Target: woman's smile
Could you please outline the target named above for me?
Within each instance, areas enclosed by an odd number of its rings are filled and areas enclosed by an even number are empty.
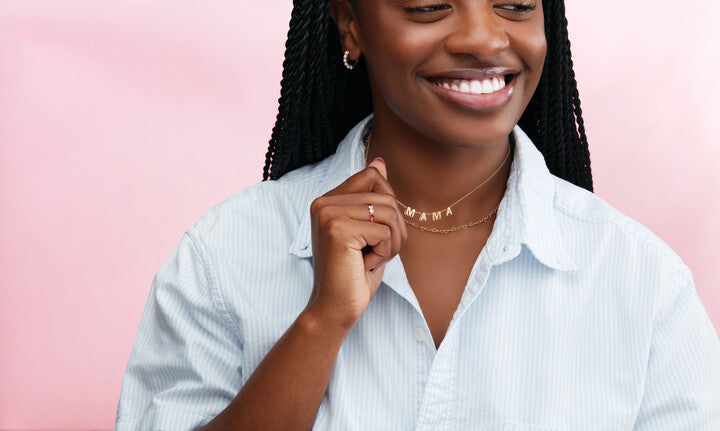
[[[490,68],[486,69],[463,69],[435,74],[421,78],[425,85],[429,84],[432,91],[440,98],[452,104],[462,108],[480,112],[496,110],[506,105],[510,100],[513,94],[515,79],[517,72],[507,68]]]

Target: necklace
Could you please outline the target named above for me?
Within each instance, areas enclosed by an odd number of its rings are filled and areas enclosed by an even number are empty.
[[[481,219],[464,224],[459,226],[455,226],[445,229],[437,229],[439,228],[421,226],[414,222],[406,220],[405,219],[406,223],[420,230],[435,233],[449,233],[465,229],[485,222],[491,218],[493,214],[495,214],[499,208],[498,204],[491,212]]]
[[[406,223],[420,230],[435,233],[449,233],[469,228],[487,221],[496,213],[499,208],[499,204],[491,212],[481,219],[477,220],[458,226],[453,226],[446,229],[442,229],[422,226],[410,220],[405,220]],[[448,206],[446,210],[434,211],[431,212],[433,221],[442,219],[442,211],[446,212],[445,216],[449,216],[453,214],[451,208],[485,184],[497,174],[508,159],[510,155],[512,148],[510,148],[502,162],[494,172],[485,180],[452,204]],[[413,218],[418,211],[410,207],[395,199],[397,203],[405,208],[404,215]],[[365,140],[366,145],[365,158],[365,165],[367,166],[368,153],[371,140],[371,132]],[[418,221],[427,221],[427,212],[421,212]]]

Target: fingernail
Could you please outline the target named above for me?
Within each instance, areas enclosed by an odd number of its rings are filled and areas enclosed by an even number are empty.
[[[377,158],[373,161],[378,161],[378,159],[381,163],[385,164],[384,160],[380,157],[375,157]]]

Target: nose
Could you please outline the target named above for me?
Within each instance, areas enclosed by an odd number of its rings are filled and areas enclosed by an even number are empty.
[[[509,38],[497,17],[485,2],[467,2],[474,5],[456,11],[457,24],[454,30],[446,39],[446,49],[453,54],[469,54],[480,60],[492,59],[497,54],[508,48],[510,44]]]

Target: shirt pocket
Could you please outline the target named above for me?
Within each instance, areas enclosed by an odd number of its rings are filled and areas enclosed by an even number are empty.
[[[506,421],[502,425],[502,431],[559,431],[558,428],[549,427],[545,426],[521,423]]]

